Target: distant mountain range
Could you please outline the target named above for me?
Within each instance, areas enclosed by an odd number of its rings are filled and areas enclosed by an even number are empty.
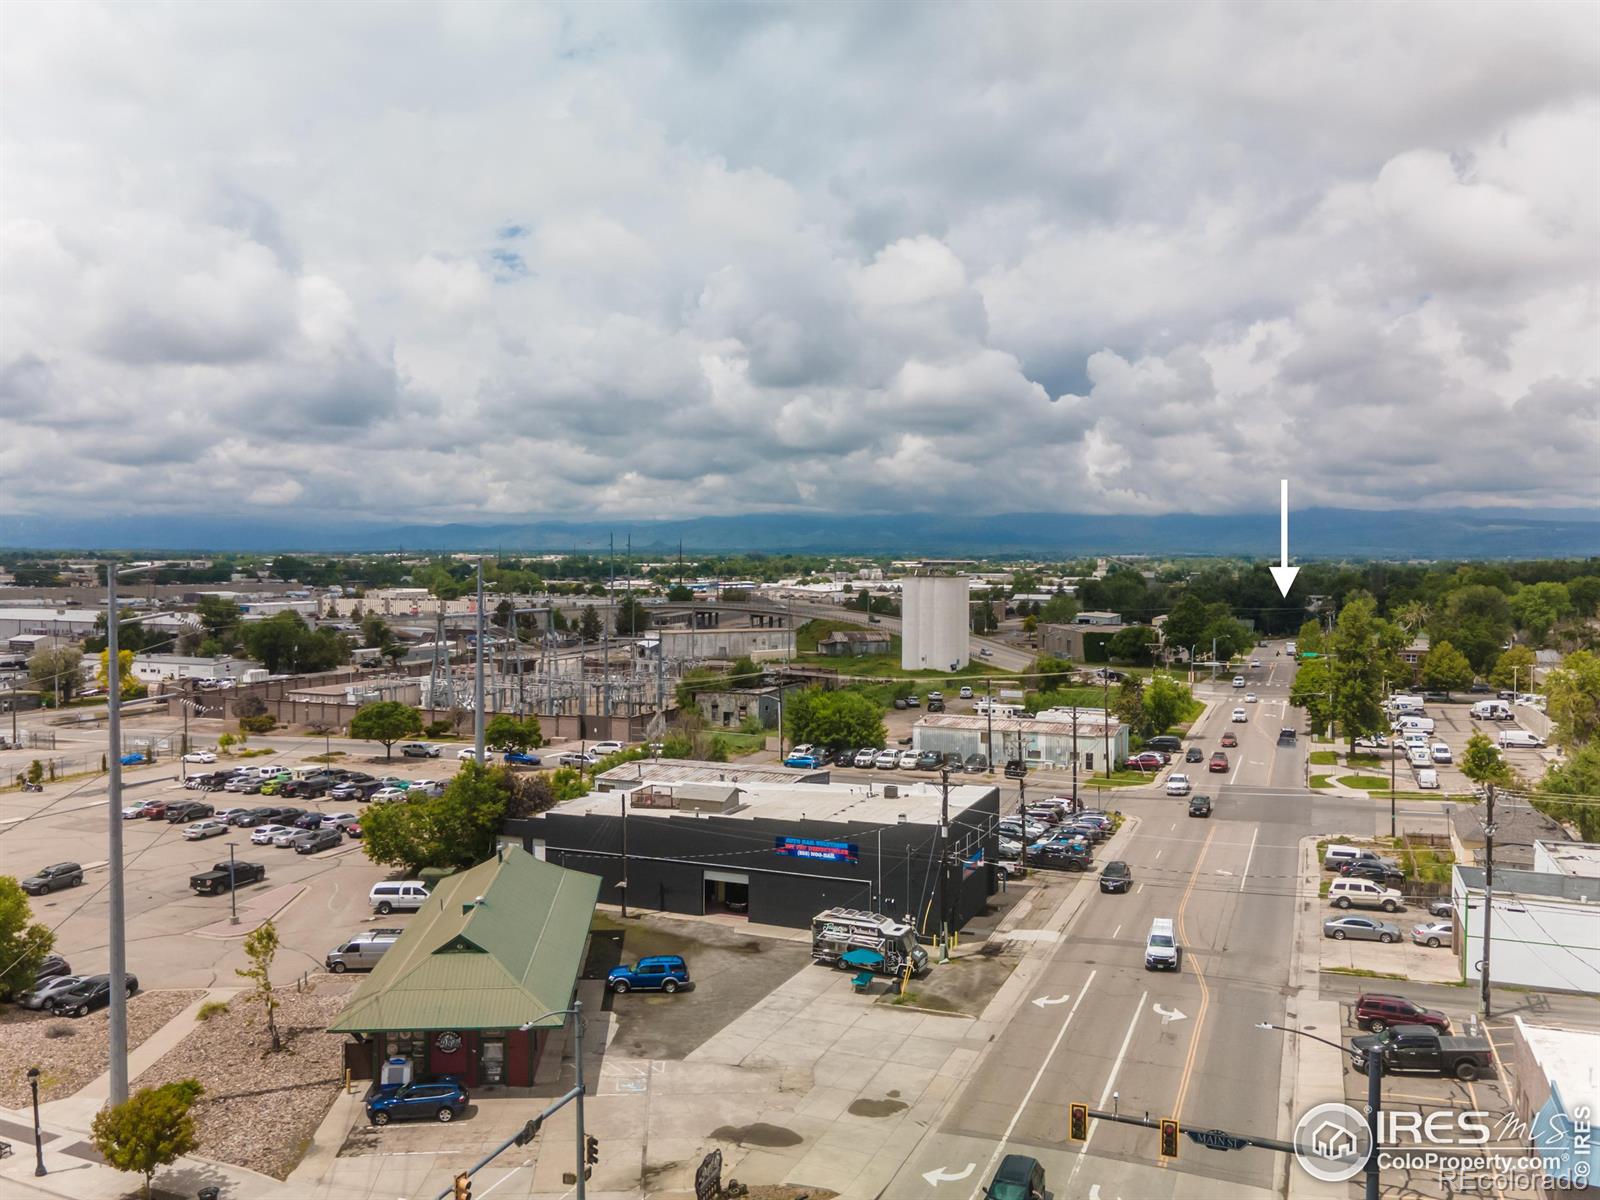
[[[776,513],[654,521],[583,521],[535,520],[498,524],[358,524],[308,518],[277,521],[204,517],[136,516],[90,519],[0,516],[0,549],[188,551],[406,551],[603,552],[613,534],[619,552],[631,536],[634,556],[661,557],[682,545],[686,551],[890,554],[912,556],[1242,555],[1275,559],[1278,546],[1277,512],[1227,515],[1172,514],[1157,516],[1015,513],[993,515]],[[1334,558],[1445,559],[1572,557],[1600,554],[1600,514],[1590,510],[1435,509],[1389,510],[1309,509],[1291,514],[1292,561]]]

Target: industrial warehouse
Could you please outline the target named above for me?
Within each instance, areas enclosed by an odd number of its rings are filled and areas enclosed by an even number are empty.
[[[979,913],[998,886],[996,861],[999,791],[993,785],[954,785],[945,793],[937,783],[781,784],[754,781],[666,782],[646,778],[630,788],[595,794],[535,817],[505,822],[504,836],[520,838],[525,849],[549,862],[601,876],[600,901],[661,912],[733,914],[761,924],[808,928],[817,913],[835,907],[869,910],[908,919],[928,939],[938,927],[941,898],[954,929]],[[941,837],[941,813],[949,818]]]

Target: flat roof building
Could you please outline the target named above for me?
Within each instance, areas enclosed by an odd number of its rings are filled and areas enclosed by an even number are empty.
[[[912,728],[914,750],[959,754],[965,759],[980,753],[993,764],[1021,757],[1030,767],[1071,768],[1076,755],[1078,769],[1087,772],[1104,770],[1107,754],[1114,763],[1125,759],[1129,751],[1128,729],[1114,718],[1082,709],[1075,727],[1068,712],[1066,719],[1045,719],[995,715],[933,714],[920,718]]]
[[[1485,872],[1481,867],[1456,865],[1452,874],[1452,899],[1455,911],[1457,952],[1464,978],[1478,981],[1485,956],[1491,959],[1493,983],[1553,991],[1600,994],[1600,888],[1594,878],[1556,873],[1502,868],[1497,861],[1494,880],[1491,954],[1485,955],[1484,941]]]

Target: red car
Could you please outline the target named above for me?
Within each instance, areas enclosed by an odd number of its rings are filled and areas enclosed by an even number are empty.
[[[1209,771],[1213,773],[1226,772],[1229,768],[1229,761],[1228,757],[1225,753],[1218,751],[1212,756],[1209,766]]]
[[[361,827],[359,823],[353,823],[345,827],[346,834],[350,839],[355,840],[361,839],[363,835]]]
[[[1237,738],[1231,731],[1224,734],[1221,739],[1221,745],[1225,747],[1237,747],[1238,743]]]
[[[147,806],[140,814],[146,818],[154,820],[160,820],[165,819],[168,809],[168,802],[156,801]]]
[[[1127,759],[1125,765],[1126,770],[1141,771],[1152,771],[1159,770],[1165,763],[1165,756],[1158,752],[1152,751],[1144,751]]]

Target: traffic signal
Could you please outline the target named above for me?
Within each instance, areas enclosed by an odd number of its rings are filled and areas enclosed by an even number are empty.
[[[527,1121],[523,1129],[514,1137],[515,1144],[519,1146],[525,1146],[532,1141],[539,1131],[542,1124],[542,1117],[537,1117]]]
[[[1069,1107],[1069,1139],[1076,1141],[1083,1141],[1087,1139],[1088,1114],[1087,1103],[1071,1103]]]
[[[594,1135],[588,1135],[585,1140],[585,1153],[584,1160],[586,1164],[597,1164],[599,1160],[599,1141]]]
[[[453,1200],[471,1200],[471,1178],[469,1174],[463,1173],[454,1177],[453,1194]]]
[[[1162,1158],[1176,1158],[1178,1154],[1179,1124],[1176,1119],[1167,1118],[1160,1121],[1160,1152]]]

